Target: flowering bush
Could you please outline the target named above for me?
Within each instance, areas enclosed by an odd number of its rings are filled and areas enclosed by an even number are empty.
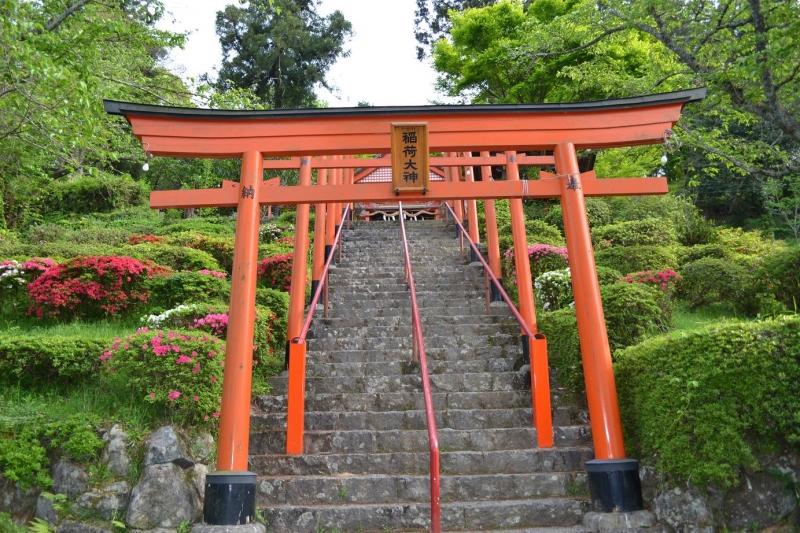
[[[130,390],[147,402],[159,405],[182,419],[193,422],[209,422],[219,415],[224,354],[224,343],[206,332],[174,330],[151,330],[142,327],[135,333],[123,339],[117,338],[99,357],[109,379]]]
[[[545,311],[551,311],[572,305],[573,299],[570,272],[568,268],[559,270],[546,272],[542,274],[535,279],[534,286],[536,290],[536,295]]]
[[[267,287],[288,291],[291,285],[292,265],[292,254],[287,253],[271,256],[264,259],[258,264],[258,276]]]
[[[148,243],[152,244],[161,242],[163,239],[154,235],[150,234],[133,234],[128,239],[128,244],[134,245]]]
[[[136,304],[146,302],[149,298],[149,293],[144,285],[145,279],[166,273],[166,270],[149,262],[143,262],[129,257],[117,256],[88,256],[75,258],[63,264],[57,264],[50,267],[34,281],[28,285],[28,295],[32,302],[29,312],[40,318],[44,316],[59,316],[66,312],[74,316],[116,315]]]
[[[261,225],[259,233],[260,240],[267,243],[272,242],[280,238],[282,234],[281,228],[275,224],[271,223],[267,223]]]
[[[207,330],[214,334],[215,336],[222,337],[226,334],[228,325],[228,313],[211,313],[199,318],[193,320],[192,329],[198,329]]]
[[[216,271],[206,269],[198,270],[198,274],[224,280],[228,277],[226,272]]]
[[[628,283],[639,283],[655,287],[665,292],[672,292],[681,277],[678,273],[671,269],[657,271],[647,270],[628,274],[621,279]]]

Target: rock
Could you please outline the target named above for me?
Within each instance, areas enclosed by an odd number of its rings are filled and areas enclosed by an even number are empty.
[[[115,425],[102,437],[107,443],[103,451],[102,458],[103,462],[107,465],[109,471],[119,477],[124,477],[128,475],[130,464],[130,460],[127,452],[128,436],[126,432],[119,425]]]
[[[216,442],[213,436],[207,432],[201,432],[192,439],[190,447],[192,456],[195,461],[199,463],[207,463],[216,450]]]
[[[733,530],[749,530],[774,525],[797,510],[796,498],[787,480],[764,472],[745,475],[741,485],[729,491],[726,496],[723,508],[723,519],[727,527]]]
[[[52,471],[53,487],[54,492],[64,494],[70,498],[74,498],[87,490],[88,482],[88,475],[85,469],[79,465],[62,458],[57,462]]]
[[[66,521],[61,524],[57,530],[57,533],[113,533],[113,530],[108,528],[93,525],[85,523],[70,521]]]
[[[183,522],[193,522],[201,510],[201,504],[198,494],[191,482],[188,482],[182,468],[171,462],[160,464],[153,464],[146,467],[141,479],[132,492],[126,518],[127,525],[131,528],[148,530],[159,527],[177,527]]]
[[[48,497],[44,495],[40,494],[36,503],[35,517],[41,519],[52,525],[57,523],[58,517],[52,497]]]
[[[208,467],[205,465],[200,463],[196,463],[189,473],[189,477],[201,502],[204,500],[205,486],[205,479],[208,472]]]
[[[233,526],[229,525],[217,525],[197,524],[193,526],[191,533],[266,533],[266,527],[262,524],[255,523],[251,524]]]
[[[146,441],[144,467],[154,465],[173,462],[182,468],[190,468],[194,463],[187,452],[186,447],[181,438],[172,426],[163,426],[152,433]]]
[[[108,520],[120,515],[127,508],[129,497],[129,484],[123,480],[91,491],[83,494],[79,497],[76,503],[77,507],[84,510],[93,512]]]
[[[38,493],[35,489],[21,490],[16,483],[1,476],[0,477],[0,512],[5,512],[10,514],[12,518],[19,521],[26,522],[33,517],[36,507]]]
[[[642,510],[634,512],[616,512],[612,513],[594,512],[584,514],[583,525],[589,532],[596,533],[633,532],[649,531],[651,527],[655,524],[655,518],[652,512]]]
[[[653,507],[657,520],[683,533],[714,533],[713,518],[706,500],[701,494],[694,489],[683,489],[676,487],[660,492],[654,500]]]

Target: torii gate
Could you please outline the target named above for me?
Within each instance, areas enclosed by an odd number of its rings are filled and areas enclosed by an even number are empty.
[[[537,331],[524,221],[522,198],[559,198],[562,206],[595,455],[587,465],[592,498],[607,507],[633,510],[631,502],[641,502],[637,461],[626,458],[611,358],[584,200],[584,196],[666,194],[666,178],[631,178],[597,179],[593,172],[579,172],[576,150],[662,143],[680,116],[683,105],[704,98],[705,88],[605,101],[562,104],[385,107],[250,111],[232,111],[182,108],[104,101],[106,112],[126,117],[147,154],[178,157],[242,158],[240,183],[224,181],[221,188],[152,192],[151,208],[237,207],[232,283],[216,473],[207,475],[204,517],[207,523],[229,525],[253,521],[255,503],[255,475],[247,471],[251,392],[251,378],[260,205],[298,204],[288,331],[289,340],[297,336],[303,320],[308,248],[309,203],[317,206],[313,276],[318,276],[326,246],[330,246],[341,207],[350,202],[397,202],[391,183],[358,184],[355,170],[387,166],[386,160],[343,157],[354,154],[390,154],[390,128],[394,122],[428,123],[430,151],[449,155],[430,158],[431,167],[445,167],[449,180],[431,183],[426,193],[406,193],[400,200],[453,202],[457,217],[464,217],[461,200],[467,200],[466,212],[472,237],[478,237],[475,199],[486,201],[487,237],[491,267],[499,275],[499,258],[492,200],[510,199],[520,312],[530,331]],[[290,412],[287,430],[287,453],[302,453],[305,352],[294,352],[290,361]],[[286,187],[263,179],[264,168],[299,168],[299,185]],[[506,167],[506,181],[474,180],[469,169],[464,182],[457,176],[462,168],[481,167],[483,176],[491,176],[491,165]],[[555,174],[544,172],[539,180],[519,180],[519,165],[555,166]],[[523,156],[517,151],[551,151],[553,156]],[[312,169],[319,169],[318,185],[311,185]],[[465,155],[481,151],[480,158]]]

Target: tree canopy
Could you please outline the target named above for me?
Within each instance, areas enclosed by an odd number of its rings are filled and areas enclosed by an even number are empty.
[[[338,10],[323,18],[317,12],[319,0],[252,0],[245,6],[229,5],[217,14],[216,25],[224,56],[218,84],[221,89],[236,87],[252,89],[266,105],[276,108],[286,108],[312,106],[316,103],[315,86],[330,88],[325,79],[326,73],[339,57],[346,56],[345,41],[351,33],[351,25]]]

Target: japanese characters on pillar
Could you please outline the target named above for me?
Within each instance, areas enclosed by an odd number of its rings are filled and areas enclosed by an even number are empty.
[[[396,194],[400,194],[404,192],[421,192],[425,194],[429,189],[429,156],[427,123],[393,123],[391,127],[392,175],[393,189]]]

